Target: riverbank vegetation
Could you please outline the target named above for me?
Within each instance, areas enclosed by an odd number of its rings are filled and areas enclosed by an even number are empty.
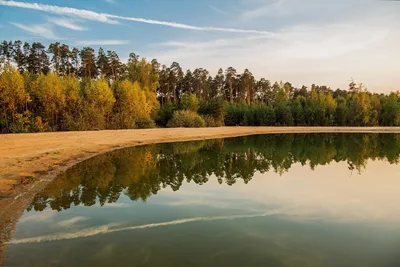
[[[105,51],[100,48],[97,52],[88,46],[80,50],[61,43],[51,43],[48,48],[37,42],[30,44],[19,41],[11,42],[4,41],[0,45],[0,133],[86,130],[146,128],[157,127],[181,127],[255,126],[400,126],[400,92],[385,94],[370,93],[360,84],[351,83],[346,90],[331,88],[314,84],[309,87],[294,88],[290,82],[273,82],[263,78],[257,80],[247,68],[241,73],[232,67],[220,69],[213,78],[207,69],[200,68],[184,71],[176,61],[170,67],[160,64],[155,58],[150,62],[134,53],[130,54],[127,63],[123,64],[115,51]]]

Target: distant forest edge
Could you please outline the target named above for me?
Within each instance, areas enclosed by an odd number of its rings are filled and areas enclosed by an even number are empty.
[[[296,89],[288,82],[272,82],[263,78],[256,80],[251,72],[246,68],[243,73],[239,73],[232,67],[218,70],[217,75],[213,78],[206,69],[200,68],[184,73],[179,63],[174,62],[170,67],[161,64],[155,59],[149,62],[132,52],[126,64],[122,63],[115,51],[104,51],[101,47],[96,54],[94,48],[86,47],[80,50],[58,42],[50,44],[48,48],[37,42],[30,44],[19,41],[11,42],[3,41],[0,45],[0,133],[11,133],[57,131],[142,128],[161,127],[201,127],[234,126],[238,125],[247,126],[400,126],[400,93],[380,94],[368,92],[361,84],[350,83],[347,90],[338,89],[334,90],[326,86],[312,85],[310,89],[305,86]]]

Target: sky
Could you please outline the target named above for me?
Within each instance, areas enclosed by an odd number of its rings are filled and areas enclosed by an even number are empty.
[[[30,42],[39,41],[47,45],[56,41],[80,48],[86,46],[117,51],[122,60],[126,60],[131,51],[150,60],[155,57],[162,64],[169,65],[174,61],[179,63],[184,69],[207,68],[213,76],[221,68],[225,69],[232,66],[242,73],[246,67],[259,79],[263,77],[273,81],[289,81],[295,86],[316,84],[329,86],[334,89],[339,88],[347,89],[351,79],[358,83],[363,83],[369,90],[377,92],[387,92],[400,90],[400,1],[356,0],[193,0],[34,0],[18,1],[0,0],[0,39],[25,41]]]

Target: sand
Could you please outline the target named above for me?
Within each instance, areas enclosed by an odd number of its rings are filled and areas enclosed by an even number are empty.
[[[400,127],[275,127],[222,127],[218,128],[200,128],[151,129],[135,130],[117,130],[82,132],[68,132],[25,134],[14,134],[0,135],[0,247],[1,245],[1,233],[3,232],[3,238],[7,238],[4,233],[12,231],[15,222],[36,193],[40,190],[59,173],[64,171],[69,167],[92,156],[119,148],[144,144],[181,141],[208,139],[270,133],[300,133],[323,132],[387,132],[400,133]],[[7,232],[3,230],[9,228]]]

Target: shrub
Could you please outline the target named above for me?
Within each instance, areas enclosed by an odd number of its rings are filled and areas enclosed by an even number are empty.
[[[275,125],[276,117],[275,112],[272,106],[267,105],[263,104],[253,104],[249,105],[241,103],[237,104],[236,103],[232,104],[225,104],[225,126],[235,126],[239,125],[244,126],[264,126]]]
[[[223,125],[222,121],[219,120],[212,117],[213,116],[206,115],[201,117],[204,119],[206,126],[207,127],[219,127],[223,126]]]
[[[255,108],[255,117],[256,125],[259,126],[270,126],[275,124],[276,116],[275,118],[275,113],[272,107],[267,105],[257,105]]]
[[[167,126],[170,127],[193,127],[198,128],[207,126],[203,118],[195,112],[187,110],[181,110],[174,112],[172,119],[169,122]]]
[[[173,114],[175,110],[175,107],[173,103],[169,102],[161,106],[158,112],[158,115],[156,121],[157,125],[161,126],[166,127],[168,123],[172,118]]]
[[[28,133],[30,130],[30,113],[31,112],[27,111],[22,114],[19,113],[15,114],[15,121],[10,124],[10,131],[13,133]]]
[[[276,112],[276,122],[277,126],[293,126],[294,123],[292,113],[290,107],[287,105],[280,105],[275,108]]]
[[[240,125],[244,117],[244,113],[243,108],[236,104],[231,104],[229,103],[225,105],[225,113],[224,122],[226,126],[236,126]]]
[[[32,132],[43,132],[50,131],[50,126],[49,128],[48,123],[44,122],[40,116],[36,116],[34,119],[34,121],[32,123]]]
[[[218,124],[223,125],[224,117],[224,103],[222,98],[214,98],[208,101],[203,101],[200,106],[198,113],[205,116],[210,116],[215,119],[218,123]]]
[[[199,102],[196,96],[197,95],[191,94],[186,94],[181,97],[180,105],[181,109],[186,110],[191,110],[189,111],[197,112],[199,108]]]
[[[146,116],[147,117],[142,117],[138,119],[137,120],[135,123],[135,128],[142,129],[151,128],[155,128],[155,124],[153,120]]]

